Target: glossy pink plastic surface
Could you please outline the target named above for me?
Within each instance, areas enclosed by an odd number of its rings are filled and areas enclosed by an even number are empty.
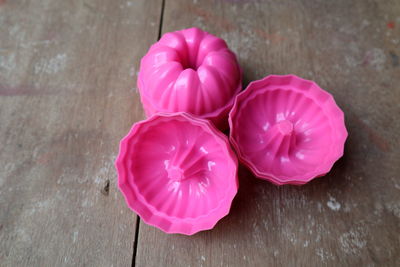
[[[344,115],[330,94],[320,88],[315,82],[302,79],[294,75],[272,75],[260,80],[251,82],[247,88],[237,96],[234,106],[230,114],[229,121],[231,129],[230,139],[241,161],[248,166],[257,177],[268,180],[277,185],[288,184],[304,184],[316,177],[321,176],[329,172],[335,161],[342,157],[347,133],[344,122]]]
[[[231,203],[238,190],[237,159],[229,144],[227,137],[218,131],[209,121],[196,118],[186,113],[164,114],[159,113],[134,125],[127,136],[120,142],[120,151],[116,161],[116,166],[118,173],[118,185],[124,196],[129,207],[134,211],[148,224],[155,226],[168,233],[178,233],[191,235],[199,231],[210,229],[223,217],[229,213]]]
[[[225,41],[197,28],[192,28],[164,34],[158,42],[152,45],[148,52],[141,60],[138,83],[142,104],[148,117],[157,112],[188,112],[201,118],[210,119],[219,129],[226,129],[228,125],[228,114],[233,104],[235,96],[240,92],[241,88],[242,75],[235,54],[227,48]]]

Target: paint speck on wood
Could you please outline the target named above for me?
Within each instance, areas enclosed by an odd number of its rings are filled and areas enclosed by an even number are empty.
[[[336,211],[340,210],[341,206],[341,205],[335,198],[331,197],[330,198],[327,202],[327,205],[331,210]]]
[[[66,54],[65,53],[61,53],[49,59],[42,59],[38,62],[35,64],[34,69],[35,74],[45,73],[48,74],[55,74],[65,69],[67,64],[67,60],[68,58]]]
[[[364,234],[362,229],[353,229],[348,232],[342,234],[339,239],[341,246],[342,249],[345,253],[350,254],[357,254],[365,247],[367,243],[365,239],[365,234]]]
[[[387,23],[387,28],[390,29],[394,29],[395,27],[395,22],[391,21]]]
[[[382,49],[378,48],[374,48],[366,52],[363,63],[366,65],[370,66],[375,69],[379,71],[383,70],[384,66],[385,66],[386,58],[385,52]]]

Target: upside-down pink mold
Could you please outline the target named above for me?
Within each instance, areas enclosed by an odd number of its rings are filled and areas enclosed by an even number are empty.
[[[146,55],[142,58],[138,78],[138,86],[143,106],[148,117],[157,112],[187,112],[202,118],[211,120],[219,129],[226,129],[228,125],[227,118],[235,97],[241,90],[242,73],[235,55],[227,46],[224,40],[197,28],[191,28],[164,34],[158,42],[152,45]]]
[[[211,229],[223,217],[229,213],[231,203],[238,189],[237,166],[237,159],[229,144],[228,139],[213,126],[209,121],[197,118],[185,113],[164,114],[159,113],[146,120],[135,124],[125,138],[121,141],[119,154],[115,163],[118,173],[118,185],[124,196],[129,207],[139,215],[145,222],[158,228],[168,233],[178,233],[190,235],[203,230]]]
[[[336,104],[332,96],[318,86],[315,82],[302,79],[294,75],[271,75],[261,80],[251,82],[247,88],[237,96],[234,106],[229,115],[229,121],[231,129],[230,140],[236,151],[240,160],[251,169],[257,177],[268,180],[277,185],[288,184],[304,184],[316,177],[326,174],[337,160],[343,155],[344,145],[348,134],[344,122],[344,114]]]

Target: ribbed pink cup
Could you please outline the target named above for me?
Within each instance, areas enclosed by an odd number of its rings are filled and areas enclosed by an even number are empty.
[[[241,91],[242,74],[235,55],[227,46],[224,40],[197,28],[191,28],[164,34],[158,42],[152,45],[148,52],[141,60],[138,83],[142,104],[148,117],[157,112],[187,112],[202,118],[211,120],[221,131],[228,127],[228,114],[233,104],[235,96]]]
[[[347,132],[344,122],[344,115],[330,94],[323,90],[314,82],[302,79],[294,75],[270,75],[261,80],[251,82],[247,88],[237,96],[234,106],[230,113],[229,121],[231,129],[230,140],[242,162],[249,167],[257,177],[268,180],[277,185],[288,184],[304,184],[316,177],[321,176],[329,172],[333,165],[343,154],[344,146],[347,136]]]
[[[231,203],[238,190],[237,165],[237,159],[229,144],[227,137],[217,130],[209,121],[197,118],[185,113],[164,114],[159,113],[146,120],[136,123],[125,138],[120,142],[120,151],[115,164],[118,172],[118,184],[129,207],[139,215],[146,223],[154,226],[168,233],[178,233],[191,235],[200,231],[210,229],[223,217],[229,213]]]

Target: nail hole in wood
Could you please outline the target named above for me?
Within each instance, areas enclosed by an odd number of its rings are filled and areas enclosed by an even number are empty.
[[[107,179],[104,184],[104,187],[102,187],[101,192],[103,195],[108,196],[109,194],[110,180]]]

